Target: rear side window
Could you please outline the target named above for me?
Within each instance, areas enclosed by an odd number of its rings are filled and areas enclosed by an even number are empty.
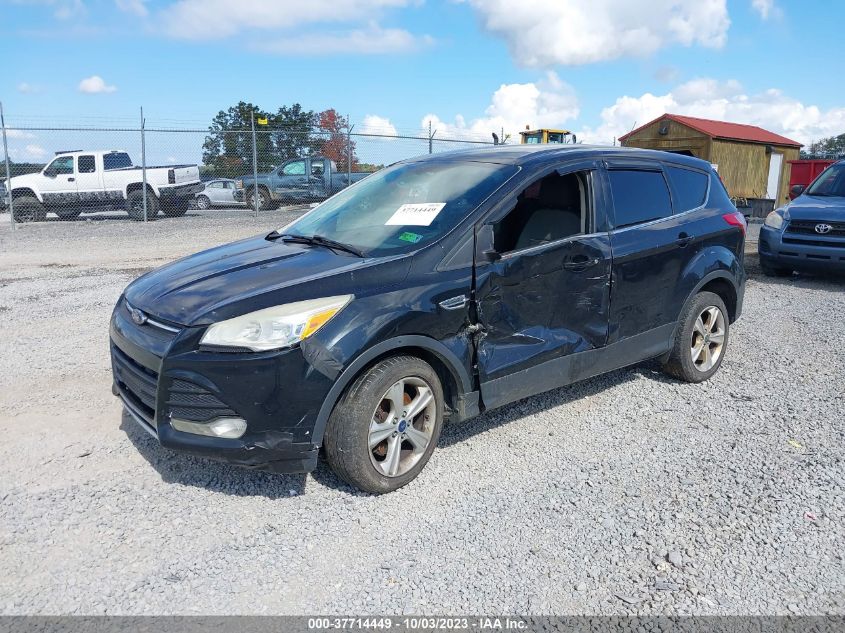
[[[708,177],[704,173],[677,167],[667,166],[667,173],[676,195],[676,212],[684,212],[702,206],[705,202],[707,190]]]
[[[78,159],[78,169],[79,173],[93,173],[96,171],[95,164],[95,156],[80,156]]]
[[[620,228],[663,218],[673,215],[669,191],[662,172],[654,171],[612,170],[608,171],[615,212],[615,227]]]
[[[120,152],[122,153],[112,153],[103,155],[104,167],[105,170],[109,170],[127,168],[132,166],[131,160],[128,154]]]

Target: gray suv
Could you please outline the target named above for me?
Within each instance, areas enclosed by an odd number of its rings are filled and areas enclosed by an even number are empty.
[[[827,272],[845,272],[845,159],[831,165],[816,178],[806,189],[801,185],[794,186],[791,192],[801,195],[787,205],[770,213],[766,218],[759,237],[758,248],[761,266],[764,273],[771,276],[788,276],[795,270]]]

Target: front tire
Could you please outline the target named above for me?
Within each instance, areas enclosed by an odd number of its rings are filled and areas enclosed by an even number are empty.
[[[729,323],[728,312],[722,298],[712,292],[701,292],[691,299],[685,307],[680,319],[673,348],[668,359],[664,365],[664,371],[672,376],[686,382],[697,383],[707,380],[719,369],[726,353],[729,339]]]
[[[258,206],[259,210],[264,211],[271,209],[272,202],[268,191],[264,187],[259,187],[257,191],[258,201]],[[248,193],[246,198],[248,207],[255,210],[255,189],[251,189]]]
[[[128,194],[126,201],[126,211],[131,219],[137,221],[144,221],[143,190],[135,190]],[[156,196],[149,192],[146,197],[147,203],[147,220],[154,220],[158,212],[158,202]]]
[[[203,210],[208,210],[211,206],[211,202],[209,198],[205,195],[201,195],[196,198],[196,205],[198,209]]]
[[[324,441],[327,461],[336,474],[347,482],[366,492],[379,494],[393,491],[407,484],[416,477],[428,461],[438,442],[444,415],[443,389],[438,375],[430,365],[413,356],[396,356],[381,361],[356,379],[335,407],[327,426]]]
[[[32,196],[22,196],[13,200],[14,214],[14,220],[19,223],[44,221],[46,218],[46,210],[42,203],[36,198]]]

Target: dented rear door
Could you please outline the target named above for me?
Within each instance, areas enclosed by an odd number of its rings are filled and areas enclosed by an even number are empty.
[[[476,261],[476,302],[477,318],[481,329],[476,336],[477,368],[484,407],[491,408],[576,380],[565,362],[551,362],[577,353],[604,347],[608,337],[611,258],[610,238],[605,229],[603,196],[600,175],[595,171],[590,179],[593,196],[593,219],[591,233],[507,254],[497,261]]]

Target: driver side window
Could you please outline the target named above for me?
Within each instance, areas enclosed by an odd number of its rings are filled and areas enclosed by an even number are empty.
[[[305,175],[305,161],[297,161],[285,165],[282,169],[282,175]]]
[[[74,169],[73,165],[74,161],[73,157],[58,157],[49,166],[46,171],[56,175],[65,175],[74,173]]]
[[[496,251],[502,254],[534,247],[576,235],[588,233],[590,220],[589,172],[575,172],[560,176],[555,172],[532,183],[520,193],[515,206],[507,215],[494,225],[494,243]]]

